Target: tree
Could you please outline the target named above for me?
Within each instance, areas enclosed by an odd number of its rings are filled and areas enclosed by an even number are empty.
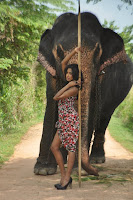
[[[18,0],[1,0],[0,4],[8,5],[10,8],[14,8],[18,10],[19,12],[19,16],[20,16],[24,19],[33,20],[31,21],[37,22],[40,24],[50,25],[48,24],[51,23],[51,20],[55,19],[56,15],[53,13],[56,11],[60,11],[64,12],[69,10],[73,10],[75,8],[71,7],[73,6],[73,2],[69,0],[57,0],[59,1],[51,0],[24,0],[26,1]]]
[[[56,16],[53,11],[57,11],[61,10],[66,11],[69,9],[73,9],[72,5],[73,5],[72,1],[68,0],[60,0],[56,1],[52,0],[27,0],[23,1],[19,0],[1,0],[0,5],[0,44],[3,50],[0,53],[0,68],[3,69],[10,70],[17,66],[20,70],[21,65],[24,61],[26,62],[33,61],[36,59],[40,36],[46,28],[50,28],[55,20]],[[52,4],[55,7],[51,7]]]
[[[0,122],[6,129],[11,127],[11,124],[14,124],[18,121],[24,122],[25,117],[31,117],[35,111],[39,112],[38,111],[37,107],[39,104],[42,109],[43,105],[44,89],[41,96],[40,94],[41,88],[45,86],[44,73],[43,75],[44,70],[42,68],[42,73],[40,73],[38,78],[36,82],[38,85],[32,84],[32,76],[38,76],[32,73],[33,63],[35,63],[37,56],[40,38],[45,29],[50,28],[56,18],[56,14],[54,14],[54,11],[66,11],[73,8],[72,5],[73,5],[72,1],[68,0],[57,0],[59,1],[51,0],[24,0],[26,1],[18,0],[1,0],[0,3],[0,68]],[[35,91],[35,87],[38,89]],[[2,130],[1,126],[0,130]]]
[[[123,38],[125,46],[126,51],[129,56],[132,60],[133,62],[133,25],[129,26],[126,26],[120,34],[121,37]]]

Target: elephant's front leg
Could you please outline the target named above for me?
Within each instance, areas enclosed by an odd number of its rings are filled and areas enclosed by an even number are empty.
[[[52,78],[52,76],[47,73],[47,77],[46,75],[47,81],[47,102],[44,120],[43,127],[43,131],[40,146],[40,151],[39,156],[37,159],[37,161],[34,167],[34,173],[37,175],[50,175],[55,173],[57,169],[57,164],[55,159],[50,149],[51,144],[53,139],[56,132],[55,125],[56,122],[58,117],[57,108],[57,102],[53,100],[53,97],[56,91],[56,80]],[[66,153],[62,148],[62,152],[65,158],[66,158]]]
[[[90,158],[90,162],[93,163],[104,163],[105,161],[105,153],[104,148],[105,136],[105,132],[111,117],[112,116],[107,116],[109,117],[101,117],[100,122],[100,128],[99,126],[98,130],[95,131],[94,136],[94,141],[92,147]]]

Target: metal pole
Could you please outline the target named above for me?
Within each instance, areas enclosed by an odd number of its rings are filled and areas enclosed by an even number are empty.
[[[79,136],[78,151],[78,166],[79,182],[79,187],[81,187],[81,88],[79,88],[78,99],[78,108],[79,120],[80,124],[79,131]],[[77,2],[79,2],[79,6],[78,17],[78,47],[81,47],[81,20],[80,5],[80,0]],[[78,51],[78,61],[79,75],[79,79],[81,83],[81,53],[82,52]]]

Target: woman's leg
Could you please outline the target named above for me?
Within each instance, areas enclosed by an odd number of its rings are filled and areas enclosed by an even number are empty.
[[[75,152],[72,152],[68,151],[68,156],[67,169],[66,173],[62,186],[66,185],[70,179],[71,174],[73,167],[75,159]]]
[[[58,164],[60,169],[61,175],[61,184],[65,175],[65,171],[63,158],[61,152],[60,151],[60,147],[61,141],[58,135],[58,132],[56,132],[55,136],[51,145],[51,150],[55,157],[56,161]]]

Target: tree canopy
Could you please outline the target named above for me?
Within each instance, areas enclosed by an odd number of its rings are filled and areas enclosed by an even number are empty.
[[[26,60],[30,61],[34,60],[34,59],[39,42],[40,36],[46,28],[51,27],[53,23],[56,18],[56,14],[52,11],[58,11],[60,10],[65,11],[73,9],[72,5],[73,5],[72,1],[66,0],[60,0],[56,1],[52,0],[27,0],[23,1],[19,0],[1,0],[0,3],[0,44],[3,49],[0,53],[0,68],[8,68],[12,65],[16,65],[16,63],[19,63],[19,68],[22,61]],[[2,62],[5,65],[1,65]],[[53,5],[53,7],[50,6]]]
[[[59,11],[63,12],[74,9],[73,7],[74,3],[72,1],[68,0],[47,0],[24,0],[26,1],[18,0],[1,0],[0,3],[2,5],[8,6],[12,9],[13,9],[17,12],[17,16],[21,17],[29,22],[32,21],[36,22],[43,25],[47,25],[51,24],[51,20],[55,19],[56,15],[55,16],[54,12]]]

